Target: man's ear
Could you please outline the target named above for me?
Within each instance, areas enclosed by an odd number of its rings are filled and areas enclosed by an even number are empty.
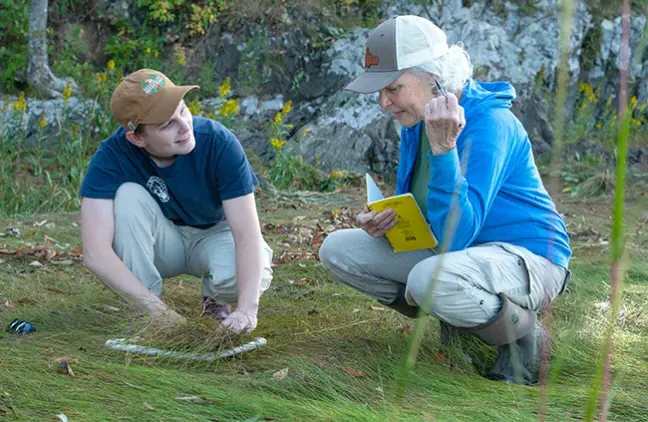
[[[138,147],[143,148],[147,146],[146,142],[142,139],[142,137],[138,135],[134,132],[132,131],[128,131],[125,136],[127,140],[133,144]]]

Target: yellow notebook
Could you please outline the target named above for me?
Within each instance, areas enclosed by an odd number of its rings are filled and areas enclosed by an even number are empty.
[[[386,198],[382,194],[370,175],[366,173],[367,195],[367,205],[370,210],[379,213],[386,209],[391,208],[396,212],[397,224],[385,234],[385,236],[395,253],[437,247],[438,241],[427,222],[413,196],[411,193],[407,193]]]

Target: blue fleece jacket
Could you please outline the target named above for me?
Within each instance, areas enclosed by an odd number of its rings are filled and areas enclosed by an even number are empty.
[[[528,135],[522,125],[509,109],[516,94],[514,88],[507,82],[480,83],[471,80],[466,84],[459,103],[465,110],[466,125],[457,140],[457,148],[439,156],[429,153],[430,167],[427,201],[427,220],[439,240],[443,245],[447,221],[451,207],[456,207],[458,220],[450,246],[451,251],[494,241],[505,242],[521,246],[567,269],[571,253],[568,237],[564,223],[542,182],[535,164]],[[409,192],[424,123],[420,122],[411,128],[403,127],[401,134],[400,157],[397,175],[397,194]]]

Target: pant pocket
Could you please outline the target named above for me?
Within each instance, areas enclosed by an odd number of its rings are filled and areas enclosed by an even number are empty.
[[[529,309],[541,312],[547,308],[559,294],[563,284],[565,273],[562,268],[543,257],[535,254],[525,248],[500,242],[499,246],[503,249],[516,256],[523,264],[527,274],[529,291],[526,301]]]

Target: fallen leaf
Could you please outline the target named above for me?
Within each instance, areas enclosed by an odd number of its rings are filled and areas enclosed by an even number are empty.
[[[155,410],[151,405],[146,402],[143,402],[143,404],[144,408],[150,411],[154,411]]]
[[[113,313],[121,311],[119,310],[121,309],[114,307],[110,306],[106,306],[104,309],[105,311]]]
[[[33,261],[28,264],[30,266],[37,267],[41,267],[44,265],[38,261]]]
[[[51,237],[47,235],[44,235],[44,240],[46,243],[46,244],[50,242],[57,243],[61,243]]]
[[[365,377],[365,374],[361,371],[353,368],[347,365],[345,368],[345,371],[350,375],[354,377]]]
[[[382,387],[378,386],[380,387],[376,387],[375,390],[377,392],[383,393],[383,391]]]
[[[312,280],[309,278],[302,278],[300,279],[289,279],[289,283],[296,287],[302,287],[306,286],[311,283]]]
[[[16,309],[14,305],[10,302],[7,300],[6,299],[3,305],[7,308],[12,309]]]
[[[47,246],[38,246],[33,249],[33,256],[41,258],[47,261],[49,261],[57,255],[57,252],[51,248]]]
[[[354,309],[353,309],[352,313],[355,313],[360,312],[360,309],[356,308]]]
[[[59,294],[71,296],[78,294],[75,292],[66,292],[58,288],[54,287],[47,287],[46,290],[54,292]]]
[[[59,414],[55,416],[62,422],[68,422],[68,419],[66,415],[64,414]]]
[[[69,252],[76,255],[83,255],[83,249],[78,247],[74,247],[76,248],[71,248]]]
[[[71,367],[70,363],[78,363],[78,359],[71,357],[66,356],[64,357],[56,358],[52,360],[52,362],[57,363],[65,370],[67,374],[73,377],[75,376],[75,374]]]
[[[412,323],[408,322],[404,325],[403,330],[408,333],[412,333],[413,329],[413,327]]]
[[[370,306],[370,310],[371,309],[375,311],[385,311],[385,308],[384,307]]]
[[[436,361],[442,363],[445,361],[445,357],[440,353],[435,353],[431,355],[431,358]]]
[[[274,373],[272,376],[273,379],[280,382],[281,381],[288,375],[289,368],[287,367],[283,369]]]
[[[51,222],[44,225],[46,226],[44,227],[49,228],[53,228],[57,225],[53,222]]]

